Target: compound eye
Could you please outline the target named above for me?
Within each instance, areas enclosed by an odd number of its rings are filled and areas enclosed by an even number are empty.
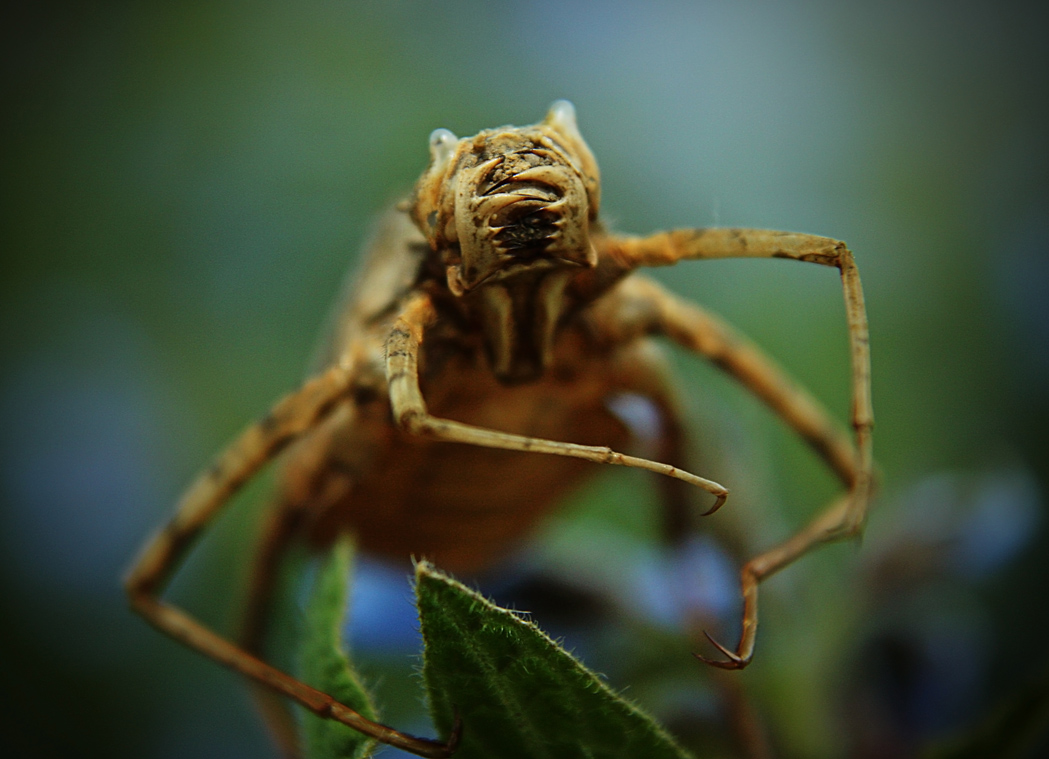
[[[448,162],[451,158],[455,150],[458,143],[458,138],[449,129],[439,128],[433,131],[429,138],[430,153],[432,162],[437,165],[442,165]]]

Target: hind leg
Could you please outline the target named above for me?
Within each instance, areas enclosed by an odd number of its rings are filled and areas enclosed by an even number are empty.
[[[679,392],[671,367],[661,346],[649,340],[632,341],[617,357],[615,381],[625,393],[637,397],[650,408],[642,413],[620,415],[636,417],[635,423],[627,422],[646,443],[650,438],[653,458],[683,469],[694,463],[695,453],[690,441]],[[668,581],[675,590],[681,590],[680,579],[685,576],[691,589],[693,581],[708,579],[697,572],[695,537],[697,533],[697,500],[689,484],[672,478],[658,477],[655,481],[661,515],[661,542],[666,548]],[[741,756],[751,759],[764,759],[772,756],[765,726],[745,683],[717,671],[710,682],[720,695],[728,722],[728,728]],[[679,601],[690,639],[698,639],[703,626],[712,621],[713,609],[699,597],[686,591]],[[723,522],[719,523],[718,542],[734,556],[746,556],[748,542]]]
[[[843,246],[840,251],[853,351],[853,424],[856,442],[854,447],[825,411],[809,394],[790,380],[771,360],[717,317],[673,295],[645,277],[635,276],[621,284],[615,297],[605,299],[595,311],[595,317],[612,339],[622,341],[646,335],[662,334],[691,351],[706,356],[759,397],[798,434],[807,441],[848,488],[848,493],[825,509],[789,539],[747,562],[741,572],[741,588],[744,601],[743,630],[735,652],[712,641],[726,658],[721,660],[702,659],[715,666],[739,670],[752,659],[758,619],[757,596],[760,582],[823,543],[854,536],[861,530],[872,486],[871,413],[866,324],[858,276]]]
[[[300,509],[288,508],[282,502],[271,510],[261,532],[252,565],[247,597],[242,619],[239,640],[241,647],[256,658],[263,659],[269,620],[273,616],[274,596],[278,589],[282,563],[301,527],[303,514]],[[297,759],[300,755],[297,721],[286,699],[259,685],[253,685],[253,696],[259,711],[283,757]]]
[[[335,507],[346,499],[354,483],[353,459],[361,450],[360,442],[339,437],[354,426],[358,411],[352,404],[343,404],[317,426],[310,437],[301,441],[281,468],[276,497],[266,515],[257,539],[238,641],[243,649],[257,658],[265,659],[270,622],[279,611],[275,602],[279,596],[289,550],[307,542],[315,516]],[[298,720],[288,701],[267,688],[255,685],[253,694],[259,710],[283,756],[293,759],[300,757]]]
[[[338,365],[306,382],[300,389],[278,401],[262,420],[250,426],[224,450],[213,466],[199,476],[182,498],[173,517],[148,540],[124,581],[131,607],[158,629],[199,652],[269,688],[291,698],[322,717],[338,721],[378,741],[429,757],[447,757],[454,753],[460,733],[457,724],[447,743],[417,738],[368,719],[328,695],[296,679],[233,644],[162,598],[164,588],[195,540],[244,484],[287,446],[321,424],[340,403],[346,403],[354,377],[352,368]]]

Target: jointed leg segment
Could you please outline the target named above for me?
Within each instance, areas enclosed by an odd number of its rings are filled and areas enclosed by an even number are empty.
[[[818,452],[850,490],[795,535],[746,563],[740,574],[744,604],[742,636],[734,652],[713,641],[727,660],[706,662],[726,669],[743,668],[753,655],[757,621],[757,587],[761,581],[822,543],[855,535],[862,528],[872,485],[871,410],[867,322],[858,272],[849,251],[841,242],[810,236],[752,230],[701,230],[661,233],[645,239],[608,239],[609,253],[629,268],[645,265],[667,265],[687,258],[781,257],[833,266],[841,271],[851,347],[854,448],[810,395],[795,387],[768,359],[714,316],[677,299],[641,277],[622,284],[620,297],[633,298],[643,306],[632,319],[609,319],[610,329],[664,334],[689,349],[706,356],[757,394]],[[341,722],[381,742],[427,757],[448,757],[454,752],[460,732],[457,725],[447,743],[417,738],[371,721],[325,694],[254,657],[259,648],[258,620],[269,592],[269,577],[256,589],[243,648],[230,643],[161,598],[165,585],[201,531],[245,482],[295,439],[316,427],[349,393],[354,370],[337,365],[277,403],[265,419],[244,431],[188,490],[170,522],[149,540],[125,581],[132,607],[160,630],[321,716]],[[436,319],[433,305],[424,294],[408,301],[387,341],[386,370],[391,407],[395,423],[414,434],[485,447],[568,456],[596,462],[646,469],[698,487],[716,496],[711,513],[725,501],[727,489],[672,465],[622,454],[607,448],[541,439],[481,428],[429,415],[420,390],[418,359],[425,329]],[[279,551],[280,535],[272,545]]]
[[[848,444],[816,402],[792,383],[753,346],[739,338],[724,323],[699,308],[675,298],[645,279],[636,280],[629,295],[644,301],[649,330],[664,334],[687,348],[707,356],[759,396],[815,449],[850,490],[792,537],[746,563],[741,571],[741,586],[744,603],[741,638],[734,652],[710,639],[727,658],[721,661],[698,657],[715,666],[733,670],[747,665],[753,656],[758,617],[757,596],[758,583],[821,544],[857,535],[862,528],[871,494],[873,461],[871,436],[873,416],[870,392],[870,369],[867,321],[859,275],[850,251],[842,242],[815,236],[747,229],[709,229],[666,232],[647,237],[610,240],[614,255],[628,267],[667,265],[686,259],[742,257],[778,257],[838,267],[842,279],[850,343],[853,399],[851,419],[855,437],[855,448]]]
[[[398,320],[386,344],[387,375],[392,412],[396,423],[413,434],[425,435],[447,441],[518,451],[568,456],[595,462],[643,469],[684,481],[713,494],[717,500],[707,513],[713,513],[723,504],[728,494],[727,489],[715,482],[697,476],[672,465],[618,453],[608,448],[541,439],[492,430],[434,417],[429,414],[419,386],[418,358],[424,330],[434,319],[433,307],[427,297],[420,296],[407,306]]]
[[[182,611],[159,598],[169,578],[198,534],[245,482],[292,441],[318,424],[347,395],[352,377],[352,370],[337,365],[278,402],[262,421],[248,428],[226,449],[212,468],[200,476],[185,494],[170,522],[150,539],[124,582],[133,608],[158,629],[278,693],[288,696],[318,715],[341,722],[378,741],[427,757],[448,757],[454,752],[459,732],[457,727],[447,743],[417,738],[373,722],[325,694],[272,667],[213,632]]]
[[[244,651],[257,658],[264,658],[265,637],[283,560],[305,516],[303,509],[287,507],[283,501],[272,508],[263,528],[252,563],[249,586],[238,641]],[[298,728],[295,717],[286,700],[266,687],[255,684],[253,689],[256,705],[275,742],[286,759],[296,759],[300,756]]]

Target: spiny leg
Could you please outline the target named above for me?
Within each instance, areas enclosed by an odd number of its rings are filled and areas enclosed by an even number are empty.
[[[246,481],[296,438],[314,428],[349,392],[353,373],[347,368],[336,365],[278,402],[263,420],[245,430],[220,456],[213,467],[199,476],[182,498],[172,519],[147,542],[124,582],[132,607],[155,627],[192,648],[263,685],[294,700],[320,716],[341,722],[376,740],[427,757],[448,757],[454,752],[460,732],[457,725],[447,743],[417,738],[367,719],[329,696],[299,681],[227,641],[178,608],[163,601],[159,595],[200,532]]]
[[[672,465],[621,454],[608,448],[548,440],[497,431],[430,416],[420,390],[418,360],[424,332],[436,317],[432,302],[423,294],[408,302],[397,321],[386,343],[386,371],[392,412],[395,422],[408,432],[447,441],[510,450],[568,456],[596,462],[643,469],[684,481],[715,495],[716,501],[707,513],[712,513],[722,505],[729,492],[717,483],[697,476]]]
[[[860,278],[851,253],[840,241],[808,235],[741,229],[667,231],[644,239],[630,238],[608,240],[612,255],[626,266],[668,265],[684,259],[743,257],[781,257],[833,266],[840,270],[849,332],[853,396],[851,420],[856,436],[851,466],[839,436],[818,404],[792,384],[757,349],[737,337],[724,323],[660,290],[658,295],[652,294],[653,328],[691,349],[709,356],[763,399],[809,442],[848,486],[850,492],[830,506],[790,539],[746,563],[741,571],[741,586],[744,603],[742,633],[735,652],[710,639],[728,660],[716,661],[699,657],[715,666],[731,669],[746,667],[753,655],[757,624],[757,587],[761,581],[822,543],[859,534],[865,518],[872,485],[872,439],[873,415],[870,393],[869,337]]]

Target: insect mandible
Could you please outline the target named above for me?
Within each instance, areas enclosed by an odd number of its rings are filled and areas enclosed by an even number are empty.
[[[442,128],[430,136],[430,163],[409,198],[385,214],[353,290],[333,327],[321,370],[240,434],[188,488],[170,521],[148,540],[124,582],[133,608],[155,627],[276,693],[380,741],[426,757],[454,753],[458,729],[446,743],[414,737],[368,719],[258,658],[278,565],[288,546],[299,540],[322,549],[343,531],[352,531],[362,549],[389,557],[424,557],[455,573],[488,568],[524,537],[567,491],[594,472],[591,462],[641,468],[662,475],[664,501],[681,503],[681,489],[694,485],[710,494],[710,514],[726,500],[727,488],[684,470],[683,425],[652,337],[661,336],[709,360],[760,398],[813,448],[845,486],[845,492],[792,537],[747,562],[741,569],[742,634],[734,650],[712,641],[724,658],[699,657],[713,666],[740,670],[754,656],[759,582],[821,544],[859,534],[872,488],[872,417],[867,320],[858,270],[845,243],[812,235],[750,229],[685,229],[638,237],[612,234],[599,221],[600,188],[597,164],[577,127],[573,105],[559,100],[536,126],[495,128],[461,140]],[[687,260],[733,257],[783,258],[835,267],[841,274],[851,355],[852,438],[806,393],[761,352],[715,315],[671,293],[635,270]],[[242,485],[282,451],[286,451],[275,501],[257,550],[242,635],[237,643],[226,640],[162,598],[163,590],[195,539]],[[625,392],[643,397],[661,414],[663,432],[658,461],[618,453],[630,443],[630,429],[609,408],[610,399]]]

